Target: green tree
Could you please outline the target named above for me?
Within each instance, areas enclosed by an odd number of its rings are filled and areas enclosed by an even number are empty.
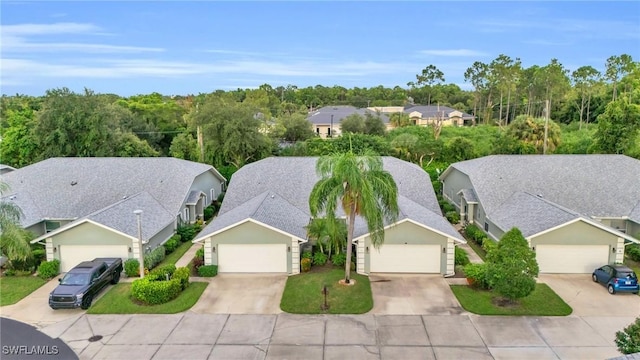
[[[451,163],[472,159],[476,157],[476,155],[473,142],[463,137],[454,137],[446,143],[444,151],[445,157],[444,161]]]
[[[535,149],[536,153],[542,154],[544,150],[545,119],[528,117],[523,115],[516,118],[508,127],[506,131],[506,135],[518,140]],[[560,145],[561,137],[561,131],[559,126],[554,122],[550,120],[547,127],[547,152],[552,153]]]
[[[386,126],[382,119],[379,115],[375,116],[369,113],[366,113],[364,123],[364,132],[369,135],[373,135],[384,136],[386,132]]]
[[[579,123],[581,129],[583,121],[585,110],[587,110],[593,90],[593,88],[598,81],[601,75],[600,72],[591,66],[583,66],[572,72],[572,79],[576,88],[580,95],[579,114]],[[588,123],[588,116],[587,121]]]
[[[182,133],[173,138],[169,151],[170,156],[186,160],[195,161],[199,161],[199,157],[198,146],[196,141],[191,133]]]
[[[284,140],[293,142],[302,141],[312,138],[315,134],[310,123],[307,119],[305,115],[298,113],[292,113],[280,117],[278,121],[284,129],[283,138]]]
[[[4,164],[16,167],[22,167],[35,162],[38,155],[37,139],[35,138],[32,130],[36,124],[35,113],[34,111],[25,100],[13,106],[3,106],[3,122],[2,135],[0,141],[0,158]]]
[[[623,55],[609,57],[606,62],[606,68],[605,75],[608,80],[611,81],[613,87],[612,98],[614,102],[617,98],[617,86],[620,79],[633,70],[634,66],[633,60],[631,56],[627,54],[621,54]]]
[[[314,185],[309,198],[309,205],[312,216],[316,217],[320,214],[326,214],[330,217],[335,217],[338,204],[341,203],[347,218],[347,248],[345,270],[345,282],[350,283],[350,263],[356,216],[361,216],[366,221],[372,243],[375,248],[379,248],[384,242],[384,232],[385,220],[391,223],[396,221],[399,211],[397,201],[397,186],[390,173],[383,169],[382,157],[369,155],[358,156],[351,152],[345,152],[319,158],[316,165],[316,170],[321,179]]]
[[[598,116],[598,127],[594,137],[599,150],[605,153],[621,154],[625,153],[634,147],[640,127],[640,105],[630,103],[624,98],[618,98],[607,105],[604,113]]]
[[[535,278],[538,276],[539,269],[535,253],[530,249],[527,241],[518,228],[513,228],[504,234],[498,243],[496,248],[488,252],[487,259],[487,275],[489,283],[494,290],[498,293],[511,301],[513,301],[527,296],[535,290],[536,282]]]
[[[408,114],[400,112],[396,113],[393,113],[389,116],[391,125],[396,128],[408,126],[412,124],[412,122]]]
[[[416,83],[411,82],[407,84],[412,87],[428,87],[428,98],[427,105],[431,105],[432,89],[433,85],[441,82],[445,82],[444,73],[438,69],[435,65],[431,64],[424,68],[421,73],[416,75]]]
[[[233,102],[216,97],[210,97],[197,109],[191,115],[196,125],[202,125],[206,148],[212,156],[214,165],[224,165],[231,164],[238,168],[242,167],[247,162],[260,160],[272,153],[273,143],[261,130],[264,124],[258,115],[259,111],[254,106],[242,103]]]
[[[341,131],[344,133],[358,133],[360,134],[365,133],[365,119],[362,115],[354,113],[344,118],[340,121],[341,127]]]
[[[29,242],[29,233],[21,227],[20,220],[22,213],[21,209],[9,199],[3,197],[0,203],[0,252],[6,256],[10,264],[14,261],[26,261],[31,255],[31,250]],[[9,191],[9,187],[5,182],[0,182],[0,195],[3,195]]]

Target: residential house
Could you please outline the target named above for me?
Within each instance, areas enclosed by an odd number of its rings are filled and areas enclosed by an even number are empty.
[[[193,242],[204,243],[206,264],[218,265],[220,273],[266,272],[296,274],[300,271],[301,248],[307,247],[309,242],[305,227],[312,221],[308,203],[311,190],[319,179],[316,170],[317,157],[271,157],[244,166],[233,175],[218,216],[203,230]],[[391,157],[383,157],[384,169],[391,173],[398,187],[399,219],[393,224],[386,224],[384,245],[377,249],[372,246],[367,226],[363,219],[357,217],[354,235],[357,259],[357,272],[363,274],[379,272],[390,273],[433,273],[451,276],[454,272],[454,245],[465,241],[449,222],[443,217],[427,173],[416,165]]]
[[[591,273],[597,266],[623,262],[625,244],[640,242],[631,235],[640,233],[640,161],[623,155],[494,155],[476,159],[454,163],[441,174],[442,195],[459,209],[463,222],[475,224],[485,231],[495,241],[513,227],[519,228],[535,252],[542,273]]]
[[[441,122],[442,126],[460,126],[473,124],[474,116],[452,108],[447,106],[433,105],[420,105],[410,104],[405,106],[369,107],[369,110],[383,113],[389,115],[395,113],[404,113],[408,115],[411,120],[413,125],[417,125],[424,126],[431,125],[437,122]]]
[[[309,113],[307,118],[311,123],[317,135],[323,138],[341,135],[341,126],[340,122],[345,118],[353,114],[357,114],[363,117],[367,115],[375,116],[379,116],[387,127],[389,127],[389,116],[367,109],[359,109],[352,106],[326,106]]]
[[[52,158],[3,174],[3,180],[11,187],[2,200],[12,202],[20,207],[24,215],[21,220],[23,226],[37,237],[32,242],[46,245],[47,260],[57,259],[61,260],[61,271],[65,272],[81,261],[98,257],[138,258],[140,246],[138,230],[138,219],[133,211],[140,210],[141,237],[146,252],[160,245],[173,235],[178,225],[182,223],[192,223],[203,216],[204,209],[224,191],[225,179],[216,169],[209,165],[172,158]]]

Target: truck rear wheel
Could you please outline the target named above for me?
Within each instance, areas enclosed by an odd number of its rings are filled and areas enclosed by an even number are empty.
[[[111,282],[111,284],[117,284],[119,281],[121,274],[121,272],[116,272],[115,274],[114,272]]]

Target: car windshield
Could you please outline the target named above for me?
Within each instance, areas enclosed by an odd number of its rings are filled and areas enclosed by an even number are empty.
[[[88,274],[67,273],[63,278],[60,283],[63,285],[85,285],[89,283],[89,274]]]
[[[635,280],[636,276],[635,272],[627,272],[623,271],[618,273],[618,277],[623,278],[628,278],[626,277],[634,278]]]

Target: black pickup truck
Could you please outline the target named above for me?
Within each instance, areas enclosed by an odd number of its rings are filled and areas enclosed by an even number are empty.
[[[120,276],[123,269],[123,264],[121,258],[97,258],[91,261],[82,262],[73,268],[68,272],[59,280],[60,284],[49,294],[49,305],[52,309],[73,308],[79,307],[83,309],[88,309],[97,293],[110,283],[115,284],[119,283]]]

